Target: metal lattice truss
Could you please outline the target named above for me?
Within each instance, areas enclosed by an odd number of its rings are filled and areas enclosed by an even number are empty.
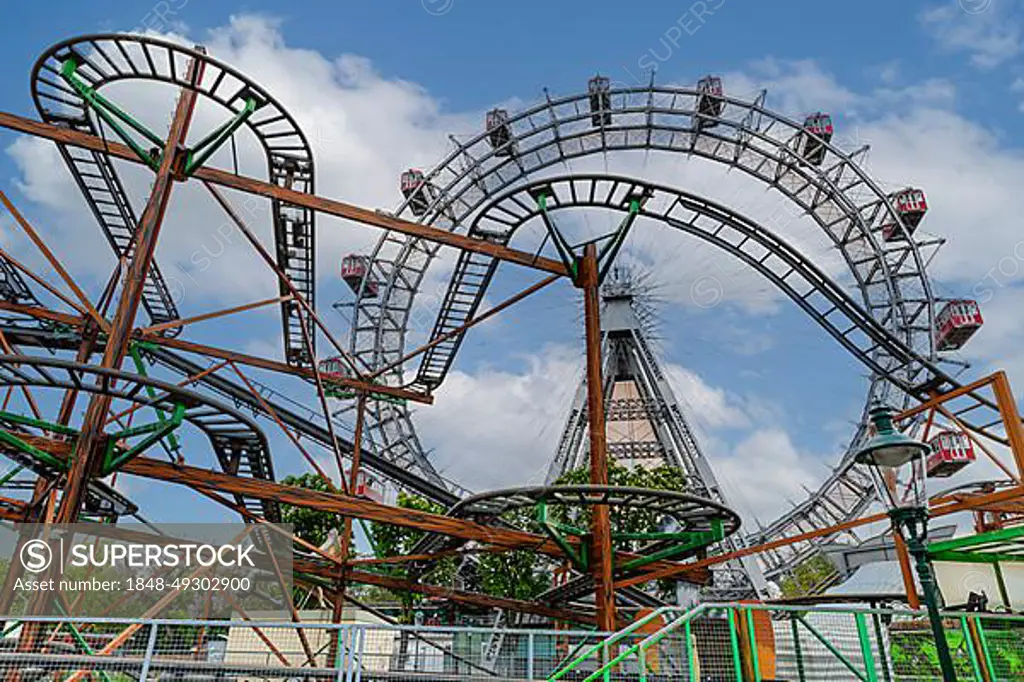
[[[954,361],[936,352],[932,336],[935,302],[924,266],[942,241],[911,234],[889,199],[859,163],[866,148],[849,153],[825,142],[821,164],[808,163],[795,151],[806,134],[800,123],[765,108],[764,93],[752,102],[723,97],[726,109],[713,128],[699,123],[697,89],[655,86],[611,92],[611,115],[595,127],[587,93],[550,100],[507,119],[507,140],[497,147],[488,132],[454,143],[457,149],[425,176],[427,209],[415,217],[409,198],[395,214],[491,243],[507,244],[515,230],[537,210],[527,188],[539,182],[557,186],[557,206],[602,206],[618,210],[631,189],[651,184],[637,179],[575,175],[552,179],[543,175],[546,169],[578,159],[628,150],[656,151],[705,159],[742,172],[772,188],[808,217],[840,252],[859,296],[857,301],[800,253],[767,229],[714,203],[664,187],[655,187],[664,197],[646,204],[644,214],[702,238],[738,256],[771,280],[873,372],[866,403],[878,400],[903,407],[931,391],[959,386],[941,364]],[[367,278],[378,284],[372,297],[364,286],[357,299],[351,349],[367,367],[391,366],[403,357],[407,333],[432,315],[418,307],[416,298],[438,246],[408,235],[389,233],[376,245]],[[443,380],[465,335],[453,332],[475,316],[499,262],[481,253],[464,253],[459,257],[429,338],[439,341],[414,368],[395,367],[388,375],[391,383],[431,389]],[[854,468],[847,454],[814,496],[751,538],[752,542],[792,536],[857,517],[872,501],[868,478]],[[407,410],[392,405],[367,426],[390,449],[406,456],[420,448]],[[766,570],[772,575],[791,567],[814,549],[808,542],[763,556]],[[987,414],[971,423],[1005,441],[992,401],[972,395],[973,407]],[[885,242],[882,232],[885,225],[895,225],[906,239]],[[859,430],[850,443],[859,443],[864,434]]]

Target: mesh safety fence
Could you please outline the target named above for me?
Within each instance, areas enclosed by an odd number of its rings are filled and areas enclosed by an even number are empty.
[[[783,607],[749,604],[702,605],[692,610],[662,609],[617,634],[544,629],[495,630],[483,627],[397,626],[369,623],[344,624],[230,621],[76,620],[53,618],[6,622],[0,641],[0,675],[7,682],[95,680],[105,682],[168,680],[215,681],[376,680],[684,680],[689,682],[846,680],[885,681],[941,680],[936,644],[928,617],[918,611],[835,607]],[[997,614],[944,613],[943,630],[959,680],[1024,680],[1024,618]]]

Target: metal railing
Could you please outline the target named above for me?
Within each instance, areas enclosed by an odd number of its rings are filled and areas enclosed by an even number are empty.
[[[932,633],[922,611],[848,607],[808,607],[735,603],[705,604],[688,611],[674,606],[660,609],[617,633],[530,629],[507,629],[495,654],[491,628],[430,626],[396,626],[373,623],[344,624],[232,621],[88,619],[46,618],[8,622],[0,638],[0,677],[9,681],[116,682],[171,680],[179,682],[332,680],[339,682],[370,680],[554,680],[582,682],[622,680],[747,681],[909,682],[941,679]],[[1024,617],[995,614],[946,612],[946,639],[953,656],[958,680],[996,681],[1024,679]]]
[[[286,622],[37,618],[8,622],[0,640],[0,680],[83,682],[119,682],[169,680],[180,682],[334,680],[341,682],[364,680],[473,680],[544,679],[592,645],[607,638],[610,633],[568,630],[506,629],[499,652],[493,651],[493,629],[482,627],[400,626],[371,623],[296,623]]]
[[[637,680],[673,679],[700,682],[707,680],[765,681],[769,680],[891,682],[942,680],[934,640],[924,611],[847,607],[808,607],[741,604],[704,604],[684,613],[675,608],[664,608],[588,649],[547,678],[552,681]],[[998,614],[945,612],[945,636],[953,657],[958,680],[996,681],[1024,679],[1024,617]],[[643,631],[651,633],[631,644],[625,644],[621,635]]]

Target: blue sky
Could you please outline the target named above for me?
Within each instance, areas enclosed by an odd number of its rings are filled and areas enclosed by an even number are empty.
[[[37,55],[58,40],[77,34],[147,27],[200,42],[281,97],[313,139],[323,172],[320,192],[372,207],[397,205],[396,172],[409,165],[429,167],[443,156],[448,132],[464,137],[480,128],[482,113],[499,102],[516,109],[538,100],[545,86],[558,95],[581,91],[595,70],[625,83],[648,79],[643,67],[657,62],[659,81],[688,83],[707,72],[723,74],[730,94],[752,97],[762,85],[769,87],[768,105],[795,117],[819,107],[833,111],[842,135],[872,144],[871,170],[893,186],[923,183],[934,208],[925,226],[951,240],[934,268],[940,294],[967,294],[1013,250],[1020,199],[1010,190],[1021,178],[1022,6],[1011,0],[864,1],[852,12],[842,4],[784,5],[737,0],[629,5],[616,3],[470,2],[293,3],[169,0],[150,9],[148,3],[25,5],[0,46],[5,70],[0,82],[0,109],[29,115],[28,72]],[[710,449],[749,510],[767,518],[823,476],[859,416],[866,372],[795,308],[725,257],[705,249],[698,256],[721,272],[727,292],[723,304],[704,310],[686,299],[688,260],[662,262],[661,348],[666,360],[692,381],[676,390],[691,402]],[[448,475],[480,485],[510,484],[530,476],[553,448],[578,364],[580,333],[577,294],[563,282],[473,334],[435,408],[420,409],[424,440]],[[41,147],[20,144],[3,131],[0,182],[37,223],[73,240],[94,228],[79,207],[62,196],[61,171]],[[201,222],[181,207],[161,261],[166,273],[177,267],[200,283],[183,306],[191,313],[251,299],[248,262],[231,243],[232,265],[198,273],[189,255],[218,245],[210,229],[191,232],[185,227]],[[1024,392],[1024,357],[1017,352],[1019,277],[1008,262],[993,289],[991,327],[966,354],[982,371],[1005,365]],[[376,234],[323,220],[324,248],[319,286],[321,305],[347,296],[344,286],[329,275],[339,253],[369,248]],[[253,314],[230,329],[250,349],[275,350],[276,316]],[[533,276],[505,267],[488,298],[495,302],[533,281]],[[224,327],[195,328],[198,339],[225,345]],[[95,291],[103,268],[86,263],[77,273]],[[685,177],[695,191],[719,192],[698,170]],[[763,214],[768,204],[755,197],[738,209]],[[284,472],[298,468],[293,454],[281,456]],[[340,335],[345,320],[330,312]],[[458,417],[477,409],[470,425]],[[630,245],[641,260],[648,250]],[[26,246],[11,235],[17,253]]]

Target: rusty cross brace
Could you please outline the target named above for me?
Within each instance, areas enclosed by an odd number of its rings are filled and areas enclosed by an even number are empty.
[[[191,176],[224,187],[262,196],[367,225],[393,231],[466,251],[484,254],[505,261],[563,276],[569,275],[565,266],[557,261],[489,242],[460,235],[340,201],[310,195],[261,180],[203,166]],[[0,112],[0,127],[6,128],[61,143],[107,154],[113,157],[141,164],[134,151],[125,145],[104,140],[93,135],[44,123],[5,112]]]

